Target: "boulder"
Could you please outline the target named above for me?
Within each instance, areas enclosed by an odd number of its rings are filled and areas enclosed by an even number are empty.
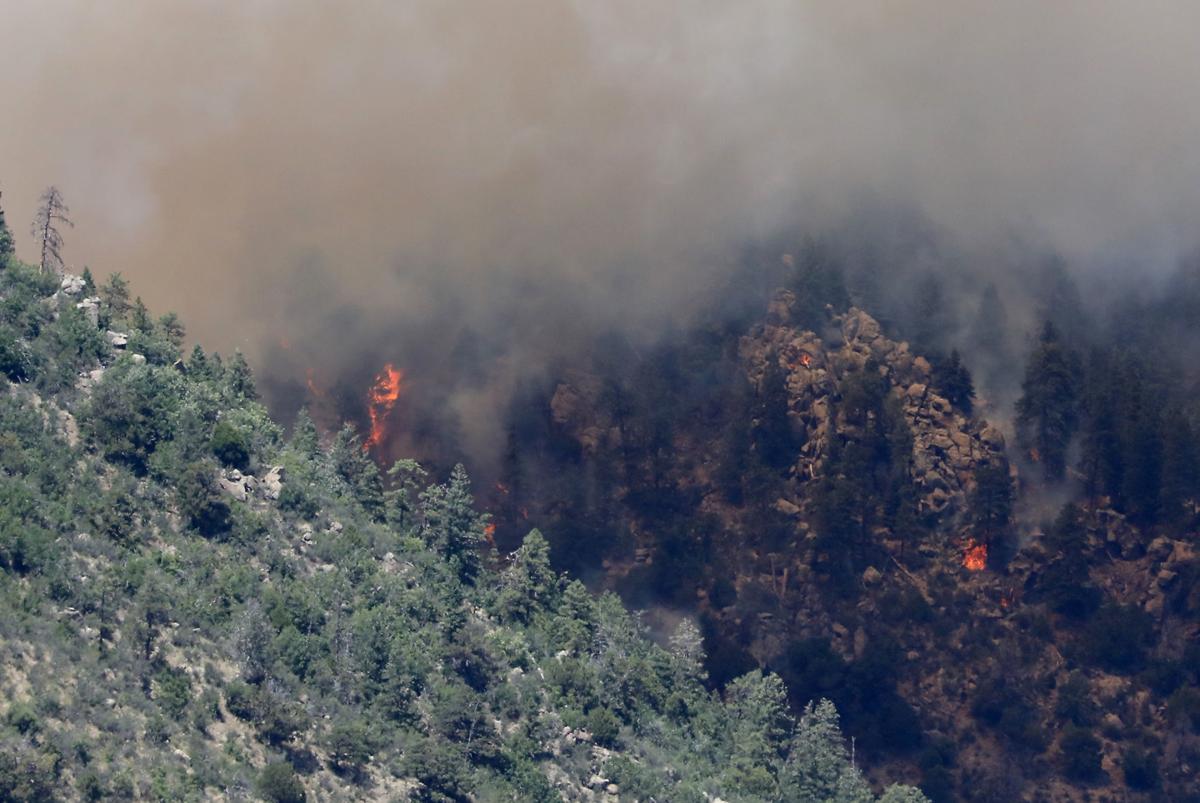
[[[60,287],[60,291],[65,295],[73,296],[81,294],[87,286],[82,276],[69,273],[65,273],[61,278]]]
[[[280,464],[272,467],[262,479],[261,486],[262,492],[265,498],[273,500],[278,500],[283,488],[285,469]]]
[[[114,349],[124,350],[128,346],[129,334],[108,330],[105,334],[106,339]]]
[[[84,313],[93,326],[98,327],[99,323],[99,317],[100,301],[99,297],[94,296],[85,298],[75,304],[76,308]]]

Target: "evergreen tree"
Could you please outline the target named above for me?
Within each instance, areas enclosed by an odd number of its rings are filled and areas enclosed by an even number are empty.
[[[726,776],[726,784],[736,793],[758,799],[779,799],[778,775],[792,726],[788,712],[786,688],[778,676],[757,670],[733,680],[725,690],[726,711],[730,721],[730,734],[733,750]]]
[[[1123,485],[1124,465],[1118,430],[1118,402],[1126,378],[1119,372],[1107,353],[1100,349],[1092,349],[1086,364],[1084,392],[1082,402],[1083,419],[1082,430],[1082,468],[1087,496],[1093,499],[1106,494],[1116,500]]]
[[[293,430],[290,442],[291,448],[300,454],[310,459],[315,459],[319,452],[319,434],[313,421],[308,412],[307,408],[301,408],[293,425]],[[195,352],[193,352],[193,364],[195,364],[196,358]],[[199,356],[203,357],[202,350]]]
[[[104,313],[102,320],[114,324],[124,320],[130,311],[130,294],[128,284],[120,273],[113,273],[105,284],[100,287],[99,292]]]
[[[783,772],[782,799],[802,801],[869,801],[873,799],[868,785],[851,761],[838,725],[838,712],[829,700],[823,699],[806,707],[791,742],[790,756]]]
[[[5,215],[2,204],[0,207],[0,268],[3,268],[7,262],[15,253],[14,239],[5,219]],[[2,193],[0,193],[0,198],[2,198]]]
[[[350,489],[352,495],[373,518],[380,518],[384,512],[384,498],[382,484],[377,466],[364,449],[361,440],[351,424],[346,424],[335,437],[330,449],[330,461],[335,471]]]
[[[464,467],[460,463],[454,467],[448,483],[434,485],[424,491],[420,497],[425,509],[424,536],[431,547],[443,557],[463,582],[473,583],[482,565],[479,549],[483,544],[487,516],[474,512],[469,478]]]
[[[1119,433],[1124,469],[1120,491],[1120,508],[1134,521],[1140,524],[1151,524],[1157,520],[1161,498],[1162,470],[1162,425],[1158,400],[1149,390],[1147,381],[1141,371],[1132,371],[1134,379],[1126,388]]]
[[[1161,441],[1163,445],[1162,480],[1160,506],[1164,521],[1187,527],[1195,516],[1197,502],[1200,498],[1200,438],[1191,420],[1177,407],[1164,417]]]
[[[991,545],[998,542],[1007,533],[1011,520],[1014,497],[1008,462],[1001,456],[979,468],[976,475],[976,487],[972,495],[970,506],[974,537],[981,543]]]
[[[1067,450],[1078,425],[1077,391],[1077,376],[1070,356],[1060,341],[1057,329],[1050,321],[1045,322],[1038,342],[1028,360],[1022,388],[1023,394],[1017,403],[1017,423],[1020,442],[1042,466],[1045,478],[1058,481],[1065,474]]]
[[[784,374],[779,364],[778,356],[773,351],[767,355],[766,364],[755,405],[753,437],[757,454],[764,464],[775,470],[781,470],[788,467],[794,462],[798,448],[791,422],[788,415],[788,397]]]
[[[1006,347],[1009,330],[1007,310],[994,283],[989,283],[985,288],[980,298],[969,332],[969,344],[973,350],[980,350],[1000,360],[1008,356]]]
[[[240,398],[248,400],[254,400],[258,398],[257,390],[253,377],[253,373],[244,356],[240,350],[236,350],[225,369],[226,385],[235,398]]]
[[[521,546],[512,556],[511,562],[501,574],[496,606],[508,621],[529,622],[535,613],[550,606],[557,591],[558,579],[551,566],[549,544],[538,530],[534,529],[527,534]]]
[[[975,394],[971,373],[962,362],[959,352],[955,348],[948,358],[935,360],[933,382],[951,404],[969,417],[972,413]]]
[[[1080,508],[1068,503],[1062,510],[1045,537],[1046,545],[1054,557],[1038,579],[1035,598],[1043,598],[1056,613],[1078,620],[1086,619],[1099,608],[1101,597],[1099,590],[1091,583],[1088,567],[1088,534]]]
[[[910,303],[910,316],[913,345],[918,352],[935,353],[942,351],[942,346],[952,339],[957,327],[955,317],[945,297],[944,281],[934,272],[926,272],[915,284],[913,297]]]

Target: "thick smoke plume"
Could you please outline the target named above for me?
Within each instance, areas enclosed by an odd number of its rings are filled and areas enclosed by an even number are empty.
[[[866,204],[904,204],[972,250],[1016,236],[1089,265],[1137,253],[1144,267],[1170,259],[1191,244],[1200,205],[1200,62],[1193,53],[1200,6],[1182,2],[774,2],[366,1],[349,4],[266,0],[245,3],[41,0],[7,4],[0,13],[1,185],[10,221],[29,220],[41,188],[53,182],[64,191],[78,225],[67,243],[66,260],[101,275],[120,270],[153,307],[179,310],[196,338],[219,349],[245,348],[261,372],[303,385],[306,367],[329,386],[365,388],[381,362],[395,359],[413,377],[465,355],[484,373],[457,399],[465,420],[525,367],[569,348],[581,334],[609,327],[645,332],[686,316],[720,279],[740,244],[796,225],[819,231]]]

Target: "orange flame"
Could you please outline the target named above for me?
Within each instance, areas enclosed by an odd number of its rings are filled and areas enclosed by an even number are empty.
[[[801,350],[799,358],[801,365],[807,368],[811,366],[812,362],[812,356],[808,353]]]
[[[370,433],[364,444],[364,449],[369,449],[379,444],[386,433],[386,419],[400,396],[403,377],[403,372],[388,362],[375,378],[375,382],[368,391],[368,414],[370,422]]]
[[[495,540],[496,524],[493,522],[489,522],[484,527],[483,531],[485,539],[491,547],[495,547]]]
[[[314,369],[308,368],[306,371],[306,385],[308,390],[312,397],[322,399],[326,396],[325,392],[316,382]]]
[[[967,538],[964,544],[964,554],[962,564],[967,570],[974,572],[981,571],[986,568],[988,555],[988,548],[986,544],[982,543],[977,543],[972,539]]]

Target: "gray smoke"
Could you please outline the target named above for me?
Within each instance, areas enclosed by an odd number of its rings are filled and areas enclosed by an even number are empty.
[[[908,204],[971,253],[1016,238],[1038,243],[1085,266],[1136,253],[1140,270],[1167,263],[1192,243],[1200,205],[1200,60],[1193,55],[1200,5],[1162,0],[826,3],[772,0],[458,2],[454,0],[211,3],[206,0],[43,0],[7,4],[0,13],[1,185],[6,211],[20,234],[44,185],[62,188],[77,224],[66,243],[67,262],[126,275],[153,308],[178,310],[198,340],[222,350],[245,348],[261,371],[302,375],[306,365],[336,381],[387,358],[440,365],[466,340],[497,365],[479,384],[497,394],[524,366],[563,350],[585,332],[606,327],[652,332],[664,319],[684,319],[723,275],[739,244],[795,225],[818,231],[838,224],[863,204]],[[460,397],[464,410],[480,404],[481,393]]]

